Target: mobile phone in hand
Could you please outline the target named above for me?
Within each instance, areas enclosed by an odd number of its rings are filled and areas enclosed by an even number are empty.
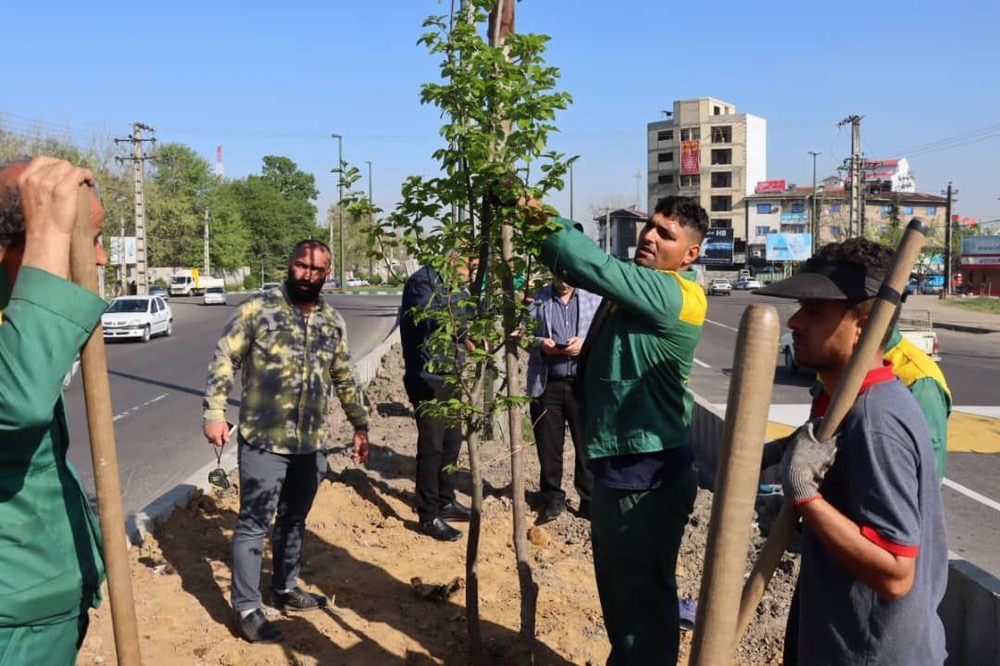
[[[568,343],[556,343],[555,346],[558,349],[565,349],[569,347]]]

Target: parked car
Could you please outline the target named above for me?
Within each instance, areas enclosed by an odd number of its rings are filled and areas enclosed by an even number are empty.
[[[203,299],[203,304],[208,305],[226,305],[227,301],[227,293],[222,287],[211,287],[206,290]]]
[[[346,281],[346,286],[351,287],[368,286],[369,282],[365,279],[354,277],[356,278],[348,278]]]
[[[731,295],[732,286],[729,280],[724,278],[713,278],[709,284],[707,291],[708,295],[717,295],[721,294],[726,295]]]
[[[276,282],[266,282],[261,285],[260,292],[265,292],[276,288],[280,288],[280,283]]]
[[[165,300],[169,300],[169,288],[162,286],[152,286],[149,290],[149,296],[159,297]]]
[[[340,282],[338,278],[331,278],[326,281],[322,289],[323,292],[334,292],[340,289]]]
[[[743,277],[736,281],[734,288],[738,290],[752,290],[761,288],[761,283],[756,278],[750,277]]]
[[[925,294],[936,294],[942,291],[945,285],[944,280],[944,276],[939,274],[925,275],[920,285],[920,293]]]
[[[147,343],[153,336],[160,335],[168,336],[172,334],[172,311],[162,298],[153,296],[123,296],[114,299],[102,317],[103,334],[105,339],[137,338]]]

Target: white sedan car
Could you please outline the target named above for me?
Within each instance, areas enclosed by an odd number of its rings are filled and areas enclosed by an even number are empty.
[[[211,287],[205,290],[203,298],[203,305],[227,305],[227,294],[224,288],[218,287]]]
[[[171,336],[173,318],[171,308],[158,296],[123,296],[114,299],[108,309],[102,316],[103,335],[105,339],[137,338],[144,342],[148,342],[155,335]]]

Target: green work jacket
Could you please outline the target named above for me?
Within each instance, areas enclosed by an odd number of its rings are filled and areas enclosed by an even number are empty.
[[[76,471],[67,458],[69,439],[62,393],[62,379],[107,306],[103,300],[79,286],[41,270],[22,267],[12,293],[8,289],[0,266],[0,443],[0,626],[48,625],[70,620],[100,601],[99,589],[104,576],[101,532]]]
[[[695,349],[700,339],[708,305],[702,288],[673,271],[657,271],[609,256],[567,220],[553,218],[561,227],[548,236],[541,249],[542,260],[554,273],[573,285],[604,296],[607,315],[597,314],[588,337],[583,384],[588,459],[655,452],[687,445],[694,399],[688,385]]]

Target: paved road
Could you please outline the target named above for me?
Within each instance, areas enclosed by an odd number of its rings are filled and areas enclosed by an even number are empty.
[[[956,413],[950,422],[948,468],[942,493],[948,522],[949,548],[995,575],[1000,576],[1000,484],[1000,448],[992,444],[993,453],[959,452],[951,449],[967,448],[988,438],[993,442],[1000,441],[1000,420],[993,419],[970,423],[968,414]],[[692,372],[692,389],[710,402],[722,405],[726,403],[737,328],[745,307],[751,303],[768,303],[777,307],[784,331],[785,323],[796,307],[794,302],[736,292],[730,297],[713,297],[709,299],[709,315],[696,356],[699,362]],[[942,356],[941,365],[952,391],[957,411],[985,407],[987,412],[996,415],[1000,404],[1000,392],[995,389],[1000,372],[1000,333],[978,334],[938,330]],[[806,373],[796,377],[789,376],[777,360],[772,403],[791,405],[808,403],[807,390],[813,379]]]
[[[204,391],[205,371],[221,331],[241,298],[231,295],[229,306],[202,306],[197,298],[173,298],[170,302],[175,318],[174,334],[168,338],[154,338],[150,343],[115,342],[107,345],[109,369],[124,506],[127,515],[137,511],[213,460],[213,447],[204,442],[201,432],[201,397]],[[399,296],[335,296],[327,297],[347,320],[349,342],[355,358],[360,358],[381,342],[392,328],[399,301]],[[65,397],[73,445],[70,454],[89,492],[93,493],[93,475],[88,442],[82,385],[78,376]],[[230,405],[236,405],[240,394],[234,389]],[[234,407],[228,415],[234,420],[238,411]]]

